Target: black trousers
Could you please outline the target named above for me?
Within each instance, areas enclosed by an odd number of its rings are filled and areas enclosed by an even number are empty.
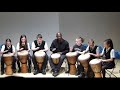
[[[30,54],[28,54],[27,59],[28,57],[27,61],[28,59],[28,69],[31,70],[31,59],[32,59]],[[17,56],[18,60],[17,59],[17,63],[19,70],[21,69],[19,56]]]
[[[4,71],[5,66],[4,68],[5,61],[4,63],[4,58],[5,57],[1,56],[1,72],[5,72]],[[15,70],[16,70],[16,58],[17,57],[13,56],[12,69]]]
[[[58,71],[59,72],[62,64],[64,60],[66,57],[65,55],[61,55],[59,63],[56,65],[54,64],[52,58],[50,56],[49,62],[52,69],[52,71]]]
[[[110,62],[102,62],[102,70],[103,78],[105,78],[105,73],[106,75],[105,69],[111,69],[115,67],[115,64],[114,64]]]
[[[41,70],[45,70],[48,62],[48,56],[49,55],[45,54],[44,61],[43,61]],[[34,66],[34,70],[38,70],[39,72],[39,68],[34,54],[32,57],[33,64]]]

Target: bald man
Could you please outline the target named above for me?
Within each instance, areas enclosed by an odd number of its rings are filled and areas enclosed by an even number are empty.
[[[69,52],[69,43],[65,40],[62,38],[62,35],[59,31],[56,35],[56,39],[54,40],[53,41],[50,47],[50,51],[52,51],[52,53],[60,53],[61,55],[59,63],[56,65],[55,66],[50,56],[49,62],[52,69],[53,75],[54,76],[60,75],[59,74],[59,73],[61,66],[63,62],[66,57],[65,55],[67,55],[65,54]]]

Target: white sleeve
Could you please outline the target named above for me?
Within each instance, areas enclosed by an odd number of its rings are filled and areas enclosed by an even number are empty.
[[[36,43],[32,42],[32,49],[35,49],[35,44]]]
[[[31,44],[27,43],[28,47],[28,50],[30,50],[30,45]]]
[[[96,52],[98,55],[99,53],[99,47],[97,47]]]
[[[101,55],[103,56],[104,52],[105,47],[102,51]]]
[[[113,58],[115,58],[115,52],[113,48],[110,53],[111,60]]]
[[[45,43],[45,47],[44,45],[45,50],[48,50],[48,46],[46,41]]]
[[[16,48],[18,52],[19,49],[19,43],[17,43],[17,47]]]
[[[13,53],[15,53],[15,48],[12,44]]]
[[[1,49],[1,52],[3,52],[5,48],[5,45],[3,45]]]
[[[89,45],[88,45],[85,51],[88,52],[89,50]]]

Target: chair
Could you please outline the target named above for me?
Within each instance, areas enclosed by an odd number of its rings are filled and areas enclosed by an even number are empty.
[[[115,68],[116,68],[116,66],[118,62],[118,60],[115,62],[115,67],[111,69],[113,70],[107,69],[106,68],[106,73],[109,75],[110,79],[112,75],[116,78],[118,77],[113,73]],[[115,59],[119,59],[120,59],[120,52],[116,51],[115,52]]]

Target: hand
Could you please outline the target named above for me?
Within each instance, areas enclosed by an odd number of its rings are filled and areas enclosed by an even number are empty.
[[[75,51],[77,53],[81,53],[79,51]]]
[[[102,62],[106,62],[106,60],[102,60]]]
[[[74,50],[73,49],[73,47],[70,47],[70,51]]]
[[[89,55],[95,55],[93,53],[89,53]]]
[[[87,53],[85,52],[87,51],[83,51],[83,54]]]
[[[6,52],[8,52],[8,50],[3,51]]]
[[[59,52],[60,56],[62,53],[63,52]]]
[[[21,51],[25,48],[20,48],[20,52]]]
[[[55,51],[56,49],[57,48],[53,48],[52,51]]]
[[[44,50],[40,50],[38,51],[44,52]]]

